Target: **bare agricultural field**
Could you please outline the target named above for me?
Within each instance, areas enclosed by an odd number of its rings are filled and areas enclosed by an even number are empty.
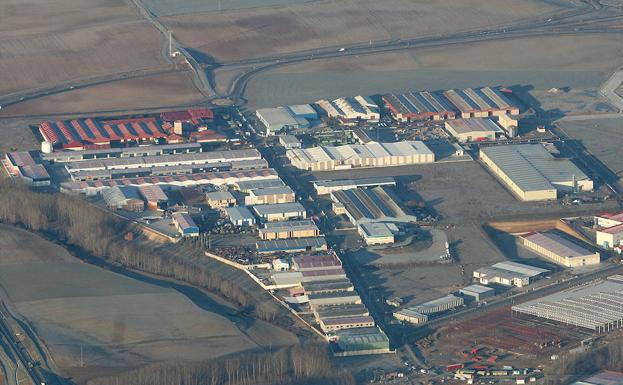
[[[474,0],[467,2],[448,0],[383,0],[322,0],[276,6],[217,12],[194,13],[160,18],[162,22],[174,31],[175,36],[184,44],[224,61],[315,49],[319,48],[389,40],[410,37],[431,35],[476,29],[509,23],[536,17],[542,18],[571,4],[566,2],[555,3],[537,0],[527,0],[519,2],[511,0],[500,0],[493,2],[485,0]]]
[[[17,150],[22,151],[35,149],[39,147],[39,142],[32,131],[29,127],[30,124],[38,124],[39,120],[35,121],[31,119],[4,119],[0,118],[0,137],[2,137],[2,141],[0,141],[0,151],[4,152]]]
[[[216,0],[212,1],[198,0],[143,0],[143,4],[154,14],[159,17],[178,15],[192,13],[218,11],[235,10],[239,9],[278,6],[309,2],[314,0]]]
[[[3,108],[0,112],[0,116],[63,114],[136,109],[195,104],[203,101],[203,96],[196,88],[189,73],[179,73],[175,72],[117,81],[84,88],[80,88],[49,96],[23,102]]]
[[[118,371],[126,367],[164,360],[199,360],[256,348],[255,331],[248,333],[226,316],[199,307],[185,296],[172,289],[140,281],[80,262],[62,248],[26,231],[3,225],[0,229],[0,284],[11,302],[20,314],[26,317],[52,353],[55,362],[67,375],[84,369],[78,368],[82,348],[85,365],[93,376],[104,374],[112,370]],[[257,329],[268,335],[275,335],[274,327],[263,323]],[[284,336],[278,336],[275,341],[284,341]]]
[[[580,140],[585,147],[596,157],[606,165],[612,171],[620,177],[623,177],[623,152],[621,148],[621,144],[623,140],[623,130],[621,130],[623,123],[623,119],[596,119],[590,120],[573,122],[571,121],[562,121],[557,124],[570,138]]]
[[[536,37],[474,43],[437,48],[416,49],[408,51],[365,55],[336,59],[316,61],[280,67],[260,74],[251,80],[246,89],[246,97],[252,107],[265,107],[291,103],[310,102],[320,99],[360,94],[371,94],[426,89],[432,90],[490,85],[519,85],[538,90],[567,87],[580,90],[595,90],[622,63],[623,49],[620,44],[621,35],[584,35],[580,36],[560,36]],[[556,107],[573,108],[572,100],[568,100]],[[578,98],[577,106],[588,101],[584,98]]]
[[[0,6],[0,72],[6,75],[0,83],[0,94],[8,94],[26,89],[49,86],[54,84],[113,73],[144,69],[164,68],[168,65],[160,55],[160,36],[153,26],[143,19],[129,3],[122,0],[59,0],[52,6],[45,0],[6,0]]]

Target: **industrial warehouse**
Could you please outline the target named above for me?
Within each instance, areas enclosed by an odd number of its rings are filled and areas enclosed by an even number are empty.
[[[519,115],[519,108],[513,105],[503,93],[498,88],[484,87],[482,88],[469,88],[462,90],[449,90],[441,92],[412,92],[401,95],[387,94],[382,96],[384,103],[397,121],[402,122],[417,120],[440,120],[453,119],[458,115],[462,118],[475,118],[506,115]]]
[[[334,203],[334,212],[337,214],[346,214],[351,222],[355,225],[372,222],[416,222],[418,218],[407,213],[400,207],[395,198],[393,192],[385,187],[376,187],[372,188],[359,188],[351,190],[337,191],[331,193],[331,198]]]
[[[332,101],[320,100],[315,103],[326,117],[338,119],[343,125],[352,125],[361,121],[372,122],[378,122],[380,118],[379,108],[377,103],[373,101],[370,97],[364,96],[356,96],[354,97],[346,97],[337,99]]]
[[[525,201],[556,200],[559,192],[593,191],[593,181],[570,160],[562,158],[556,158],[546,150],[542,144],[521,144],[519,145],[509,145],[486,147],[480,149],[480,159],[495,176],[499,178],[518,199]]]
[[[450,294],[449,295],[418,305],[413,306],[403,309],[397,311],[393,314],[396,319],[413,324],[422,324],[428,322],[429,316],[435,314],[450,310],[464,305],[464,298]]]
[[[295,149],[286,151],[286,155],[292,165],[300,170],[323,171],[363,167],[379,167],[398,166],[414,164],[431,163],[435,162],[435,155],[422,141],[404,141],[392,143],[383,143],[371,142],[364,145],[347,145],[335,147],[329,146],[323,146],[306,149]]]
[[[212,120],[214,116],[210,109],[193,109],[174,113],[163,113],[160,120],[154,117],[110,120],[86,119],[76,119],[69,121],[44,121],[39,126],[39,131],[45,141],[50,143],[52,147],[66,149],[77,150],[109,146],[114,143],[141,142],[155,142],[159,140],[167,141],[171,138],[175,138],[180,134],[175,131],[176,122],[182,122],[176,118],[180,117],[185,121],[195,124],[199,124],[206,120]]]
[[[510,261],[504,261],[488,267],[479,268],[473,272],[473,276],[481,285],[496,284],[511,287],[523,287],[528,285],[538,278],[544,275],[548,270],[528,265]]]
[[[312,220],[300,220],[296,221],[274,222],[269,222],[264,225],[264,227],[258,230],[260,238],[263,240],[298,238],[316,237],[320,235],[320,231],[316,225]]]
[[[394,177],[374,177],[372,178],[364,178],[353,180],[354,179],[331,180],[317,180],[312,182],[313,187],[317,195],[324,195],[335,191],[348,190],[357,188],[385,186],[395,187],[396,183]]]
[[[276,179],[278,175],[276,171],[272,169],[263,169],[259,170],[233,171],[199,173],[184,175],[155,176],[132,178],[107,179],[93,181],[61,182],[61,191],[80,193],[88,195],[95,195],[101,191],[116,185],[132,185],[137,186],[157,184],[168,185],[180,187],[187,187],[201,185],[232,185],[237,182],[242,181],[255,181],[267,179]]]
[[[553,232],[533,232],[520,236],[524,246],[529,249],[536,252],[548,260],[565,267],[574,267],[596,265],[600,263],[600,256],[599,252],[593,252],[562,236]]]
[[[623,242],[623,212],[619,212],[615,213],[603,213],[594,217],[594,221],[596,228],[596,244],[605,249],[620,247]]]
[[[614,275],[604,280],[564,291],[518,305],[512,307],[513,313],[524,314],[555,321],[568,325],[585,328],[600,333],[605,333],[623,327],[623,275]]]
[[[1,161],[9,176],[20,177],[29,185],[34,187],[49,186],[51,182],[50,176],[44,166],[35,162],[35,161],[29,152],[10,152],[5,154],[5,158]]]
[[[306,105],[299,105],[282,107],[257,109],[256,116],[263,125],[265,130],[263,133],[266,137],[281,131],[294,130],[309,127],[311,121],[318,119],[318,113],[308,104]]]
[[[469,119],[458,119],[446,121],[445,126],[446,130],[461,143],[476,141],[494,140],[505,132],[496,123],[489,119],[479,118],[471,118]]]

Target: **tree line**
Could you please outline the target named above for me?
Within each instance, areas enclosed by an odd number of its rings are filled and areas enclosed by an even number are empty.
[[[568,353],[559,357],[545,372],[545,381],[546,385],[557,385],[566,384],[584,376],[589,375],[601,370],[623,371],[623,336],[615,339],[607,341],[585,352],[579,353]]]
[[[316,384],[329,385],[355,385],[354,377],[347,370],[337,368],[331,363],[326,347],[315,344],[302,346],[300,345],[283,348],[270,352],[245,353],[199,362],[160,363],[139,368],[108,377],[92,379],[86,384],[91,385],[172,385],[312,385]]]
[[[89,203],[77,196],[60,193],[49,193],[33,190],[19,181],[7,178],[0,180],[0,222],[16,225],[45,235],[80,252],[85,252],[92,256],[105,259],[133,269],[180,280],[216,293],[224,297],[255,317],[307,334],[305,330],[297,327],[296,322],[289,312],[273,301],[269,300],[260,303],[255,295],[239,285],[236,280],[227,278],[201,263],[202,254],[198,249],[193,258],[182,257],[172,249],[139,240],[125,241],[122,236],[128,232],[141,233],[135,225]]]

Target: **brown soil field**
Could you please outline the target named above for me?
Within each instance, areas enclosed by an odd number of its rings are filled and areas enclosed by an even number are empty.
[[[106,375],[138,365],[162,361],[181,360],[195,361],[267,346],[280,346],[296,343],[296,337],[288,332],[262,321],[246,320],[237,316],[233,307],[223,305],[221,300],[209,294],[203,298],[196,297],[193,302],[186,296],[164,284],[156,284],[151,280],[141,281],[84,263],[71,255],[63,248],[29,232],[9,226],[0,225],[0,286],[4,301],[8,301],[17,312],[26,318],[47,347],[63,375],[72,376],[78,385],[93,377]]]
[[[164,68],[168,65],[160,55],[161,41],[157,30],[139,15],[125,0],[57,0],[52,6],[45,0],[4,0],[0,6],[0,71],[4,75],[0,84],[0,93],[7,94],[32,88],[49,86],[60,82],[73,81],[84,78],[140,69]]]
[[[176,38],[185,44],[223,61],[300,51],[374,41],[383,41],[400,38],[440,34],[505,24],[535,17],[543,17],[562,8],[554,3],[537,0],[527,0],[519,2],[511,0],[500,0],[493,2],[485,0],[472,0],[468,2],[449,0],[383,0],[324,0],[278,6],[225,11],[188,14],[161,18],[162,22],[174,31]]]
[[[2,139],[0,142],[0,151],[4,152],[17,150],[22,151],[36,149],[40,146],[39,142],[28,125],[35,125],[39,123],[39,120],[25,119],[0,119],[0,136]]]
[[[167,73],[132,79],[116,81],[104,84],[73,90],[12,105],[0,110],[0,116],[62,114],[106,111],[139,109],[183,105],[189,105],[203,101],[203,96],[196,88],[189,73]]]
[[[547,90],[553,87],[570,87],[575,90],[596,89],[618,67],[623,63],[623,47],[620,43],[623,34],[589,34],[577,36],[554,36],[513,39],[475,43],[445,47],[417,49],[399,52],[353,56],[345,58],[308,62],[280,67],[260,74],[249,82],[245,95],[251,107],[265,107],[291,103],[312,102],[320,98],[329,98],[360,94],[371,94],[389,92],[401,92],[417,89],[438,89],[490,85],[519,85],[538,90]],[[537,95],[544,108],[560,108],[560,102],[548,102],[548,98],[560,98],[543,92]],[[574,105],[568,104],[566,112],[572,112]]]

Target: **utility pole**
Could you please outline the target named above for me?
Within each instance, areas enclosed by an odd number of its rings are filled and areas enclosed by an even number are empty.
[[[173,56],[172,49],[172,33],[169,29],[168,33],[169,45],[169,56],[171,57]]]

